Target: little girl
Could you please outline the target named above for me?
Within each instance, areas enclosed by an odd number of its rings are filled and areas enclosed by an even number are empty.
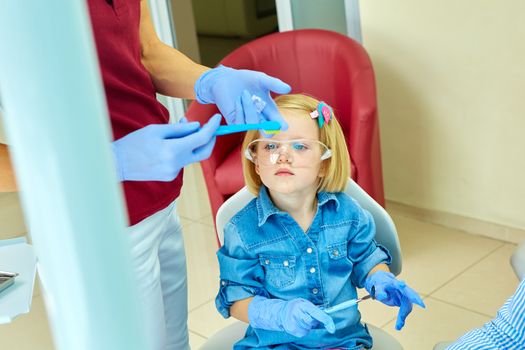
[[[329,106],[306,95],[283,95],[274,100],[290,128],[270,138],[261,137],[258,131],[247,132],[243,146],[245,156],[243,163],[245,180],[249,190],[257,196],[224,226],[224,244],[217,253],[220,266],[221,285],[216,301],[217,310],[226,318],[232,316],[250,324],[244,338],[235,345],[234,349],[360,349],[372,347],[372,340],[366,327],[360,321],[360,314],[356,306],[327,314],[324,309],[358,297],[356,288],[365,288],[376,299],[388,305],[400,307],[396,328],[401,329],[414,303],[425,307],[418,294],[389,272],[390,257],[386,249],[374,242],[375,226],[371,215],[343,192],[349,177],[350,162],[343,133]]]

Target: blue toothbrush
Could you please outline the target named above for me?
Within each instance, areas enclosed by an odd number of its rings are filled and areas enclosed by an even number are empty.
[[[266,121],[261,123],[249,124],[241,124],[225,125],[219,126],[217,130],[214,135],[219,136],[224,135],[251,130],[264,130],[265,133],[270,134],[275,134],[280,132],[281,124],[275,121]],[[260,97],[256,95],[252,95],[252,100],[254,104],[255,109],[257,113],[261,113],[264,108],[266,104]]]
[[[281,127],[279,122],[275,121],[264,121],[264,122],[252,124],[241,124],[223,125],[219,126],[214,135],[219,136],[224,135],[251,130],[257,130],[262,129],[265,133],[270,134],[275,134],[279,132]]]

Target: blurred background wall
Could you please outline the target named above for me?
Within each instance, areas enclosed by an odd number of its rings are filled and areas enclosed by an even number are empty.
[[[378,89],[386,199],[426,210],[450,213],[467,218],[510,227],[505,234],[502,230],[499,238],[524,239],[525,219],[525,136],[525,21],[525,1],[509,0],[503,2],[458,0],[426,1],[407,0],[397,1],[360,1],[363,39],[374,65]]]

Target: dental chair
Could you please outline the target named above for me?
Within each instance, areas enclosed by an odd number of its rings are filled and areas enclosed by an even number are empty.
[[[516,275],[521,282],[525,277],[525,240],[518,247],[514,253],[511,257],[510,262],[513,268]],[[440,342],[434,346],[433,350],[445,350],[448,346],[452,344],[452,342]]]
[[[397,276],[401,271],[402,265],[402,258],[400,246],[395,226],[391,218],[381,205],[380,205],[353,180],[349,179],[345,192],[357,201],[361,206],[372,214],[376,227],[376,241],[388,249],[392,257],[392,262],[390,266],[391,272]],[[216,219],[216,224],[218,236],[221,244],[223,243],[223,231],[224,227],[231,218],[255,197],[245,187],[232,196],[219,208]],[[211,337],[208,340],[199,350],[231,350],[234,343],[241,339],[244,335],[248,325],[246,323],[239,321],[219,331]],[[403,348],[397,340],[386,332],[374,326],[367,324],[374,343],[373,350],[402,350]]]
[[[353,180],[383,207],[384,199],[375,80],[372,64],[364,48],[351,38],[335,32],[316,29],[304,29],[271,34],[252,41],[238,48],[225,57],[220,63],[234,68],[258,70],[283,80],[292,86],[292,93],[306,93],[326,102],[333,108],[344,132],[351,159],[351,175]],[[201,163],[214,220],[220,205],[244,186],[242,171],[240,148],[244,134],[233,134],[218,137],[212,155]],[[187,112],[187,120],[205,123],[213,114],[219,112],[214,105],[203,105],[193,101]]]

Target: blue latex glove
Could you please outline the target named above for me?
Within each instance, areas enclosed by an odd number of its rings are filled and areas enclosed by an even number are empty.
[[[277,299],[269,299],[259,296],[255,296],[251,301],[248,308],[248,316],[250,325],[254,328],[276,331],[284,331],[296,337],[302,337],[308,334],[310,330],[316,328],[322,324],[327,331],[333,334],[335,331],[335,326],[332,318],[322,310],[309,301],[304,299],[299,298],[288,301]]]
[[[179,124],[159,124],[149,125],[135,131],[112,143],[112,148],[116,162],[119,181],[171,181],[176,178],[182,168],[186,165],[206,159],[211,155],[216,139],[214,133],[220,124],[221,116],[216,114],[201,128],[198,122],[189,123],[184,119]]]
[[[194,88],[196,97],[199,102],[205,104],[215,103],[228,124],[234,124],[255,123],[259,122],[259,115],[255,114],[251,111],[238,112],[237,109],[243,107],[241,101],[243,97],[243,93],[246,89],[248,95],[243,98],[251,97],[253,95],[260,97],[264,101],[265,106],[260,115],[264,120],[273,120],[281,123],[281,130],[287,130],[287,125],[270,95],[270,91],[281,94],[290,92],[291,88],[289,85],[276,78],[268,76],[264,73],[250,70],[239,70],[227,67],[221,65],[202,74],[196,82]]]
[[[262,122],[260,119],[261,112],[266,107],[262,108],[256,106],[254,101],[252,97],[247,90],[244,90],[241,95],[236,101],[235,118],[236,121],[243,121],[247,124],[256,124]],[[274,134],[264,132],[264,130],[260,130],[260,133],[265,137],[272,137]],[[282,123],[280,121],[281,127],[282,131]],[[264,103],[265,107],[267,105]]]
[[[401,330],[405,323],[405,320],[412,310],[414,303],[425,309],[425,305],[417,293],[412,288],[408,287],[404,281],[397,280],[395,276],[392,273],[384,271],[377,271],[365,279],[365,288],[370,294],[374,298],[389,306],[396,306],[400,307],[396,323],[396,329]]]

